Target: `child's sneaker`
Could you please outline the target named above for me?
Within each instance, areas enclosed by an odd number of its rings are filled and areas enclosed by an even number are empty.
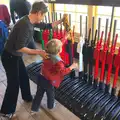
[[[47,108],[50,110],[54,109],[56,106],[56,102],[54,102],[53,107],[54,108]]]
[[[39,112],[35,111],[31,111],[30,113],[31,115],[35,115]]]
[[[53,108],[57,107],[56,106],[56,102],[54,102]]]

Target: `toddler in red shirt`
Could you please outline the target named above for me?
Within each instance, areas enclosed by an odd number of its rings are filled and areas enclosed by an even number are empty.
[[[48,59],[44,59],[43,62],[40,72],[40,74],[38,76],[37,90],[36,95],[33,101],[31,110],[32,114],[33,114],[39,111],[41,101],[45,92],[46,92],[47,96],[47,106],[50,110],[51,109],[54,107],[54,87],[58,88],[60,84],[64,78],[64,76],[70,73],[72,69],[79,67],[77,63],[73,63],[70,67],[66,68],[64,62],[61,58],[59,54],[62,52],[62,42],[60,40],[56,39],[53,39],[51,40],[47,43],[45,50],[47,54],[48,53],[49,54],[49,58]]]

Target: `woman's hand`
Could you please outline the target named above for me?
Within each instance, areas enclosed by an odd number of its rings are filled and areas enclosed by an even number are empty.
[[[48,59],[49,58],[49,54],[47,53],[43,50],[38,50],[38,54],[44,59]]]

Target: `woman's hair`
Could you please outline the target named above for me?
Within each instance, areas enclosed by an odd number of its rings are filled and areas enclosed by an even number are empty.
[[[59,53],[62,48],[62,42],[60,40],[56,39],[53,39],[51,40],[46,44],[45,51],[49,54],[55,55]]]
[[[44,2],[42,1],[38,2],[34,2],[31,9],[31,13],[34,13],[41,12],[42,14],[48,12],[48,8]]]

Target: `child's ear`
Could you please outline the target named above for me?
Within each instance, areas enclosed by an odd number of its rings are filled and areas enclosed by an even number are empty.
[[[63,52],[62,51],[62,47],[60,50],[59,48],[59,53]]]

